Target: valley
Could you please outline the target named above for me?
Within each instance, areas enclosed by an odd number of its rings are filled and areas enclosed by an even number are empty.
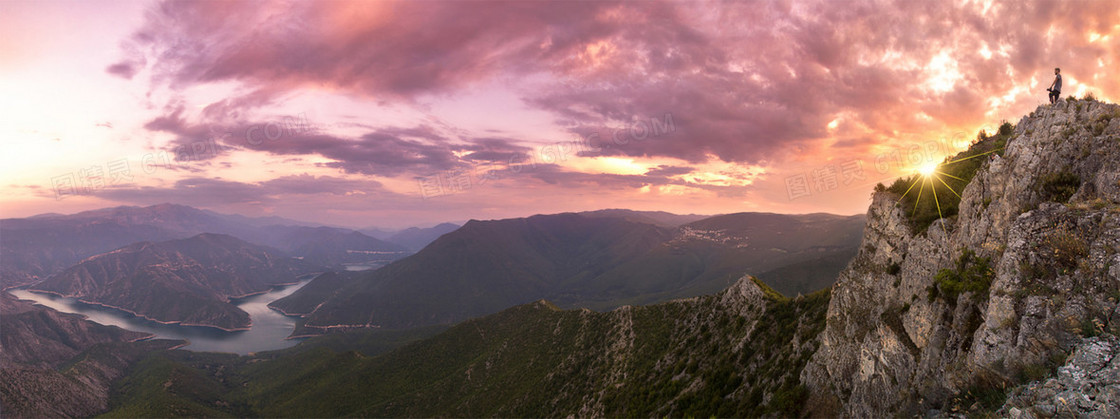
[[[244,355],[254,352],[282,349],[293,346],[300,341],[286,338],[294,331],[296,319],[268,308],[268,304],[293,293],[311,281],[311,277],[305,277],[295,284],[277,287],[267,292],[235,300],[234,305],[252,318],[252,324],[248,330],[230,332],[208,327],[165,324],[141,318],[122,311],[83,303],[72,298],[65,298],[18,289],[8,290],[16,298],[27,300],[63,313],[78,314],[97,324],[119,327],[126,330],[149,334],[157,338],[187,341],[182,348],[193,351],[234,353]]]
[[[81,418],[1010,418],[1015,419],[1120,418],[1120,76],[1120,0],[985,0],[977,1],[785,0],[722,1],[408,0],[0,0],[0,419]]]

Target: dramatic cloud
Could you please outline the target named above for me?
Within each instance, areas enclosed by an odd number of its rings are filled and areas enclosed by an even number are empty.
[[[1115,33],[1120,11],[1115,2],[998,2],[986,10],[982,5],[939,2],[825,2],[756,2],[720,5],[718,9],[693,15],[682,14],[648,25],[641,19],[627,19],[627,28],[597,44],[596,65],[567,73],[574,81],[546,90],[532,101],[580,124],[629,126],[672,113],[676,129],[659,137],[603,149],[603,155],[671,156],[697,162],[712,154],[725,161],[759,162],[805,146],[818,146],[829,141],[828,124],[840,116],[863,127],[863,134],[881,141],[900,132],[921,132],[940,127],[972,127],[988,121],[990,111],[1013,105],[1019,113],[1036,104],[1054,66],[1062,66],[1099,92],[1120,93],[1115,76],[1109,80],[1106,69],[1118,64],[1119,38],[1093,43],[1091,33]],[[698,27],[695,37],[673,39],[681,27]]]
[[[277,155],[317,155],[334,160],[321,165],[341,169],[348,173],[373,174],[395,176],[405,172],[427,172],[449,170],[467,166],[454,154],[458,149],[476,150],[466,157],[497,148],[496,153],[512,156],[521,149],[510,145],[508,141],[493,139],[482,141],[477,145],[456,146],[429,127],[419,127],[408,129],[385,127],[353,139],[342,138],[317,132],[310,127],[272,122],[192,125],[183,118],[181,109],[169,115],[157,118],[144,125],[149,130],[167,132],[176,135],[170,146],[179,162],[208,160],[238,149],[262,151]]]
[[[1068,68],[1067,73],[1112,93],[1120,86],[1104,72],[1117,64],[1117,39],[1093,42],[1088,35],[1112,33],[1119,18],[1115,2],[1008,2],[1004,3],[844,2],[813,2],[687,3],[535,2],[398,2],[318,3],[168,2],[149,12],[147,26],[133,37],[134,49],[150,52],[156,77],[178,86],[235,79],[270,90],[327,86],[376,98],[389,95],[410,101],[416,94],[453,92],[485,79],[543,73],[550,77],[524,94],[527,101],[579,126],[620,127],[609,131],[627,145],[602,148],[600,155],[670,156],[698,163],[713,155],[725,161],[753,163],[775,158],[799,144],[826,140],[826,125],[842,113],[859,122],[873,138],[906,129],[920,130],[939,124],[957,126],[981,124],[992,107],[1005,105],[1003,98],[1025,85],[1036,91],[1054,65]],[[656,133],[652,122],[664,122],[669,114],[674,125],[672,132]],[[111,68],[126,76],[136,73],[128,60]]]
[[[826,169],[863,170],[847,187],[862,188],[912,169],[902,163],[878,170],[875,156],[948,136],[972,138],[978,129],[1023,115],[1042,103],[1054,67],[1062,67],[1066,85],[1064,93],[1120,99],[1120,79],[1111,73],[1120,65],[1120,1],[975,1],[949,2],[820,0],[731,2],[492,2],[488,1],[162,2],[147,9],[140,27],[122,42],[119,61],[96,68],[148,91],[140,101],[147,121],[140,130],[156,148],[167,146],[191,173],[173,186],[110,191],[118,199],[165,194],[161,202],[194,199],[282,202],[277,183],[202,179],[221,174],[213,162],[222,161],[227,173],[237,175],[236,156],[292,156],[291,167],[276,167],[275,176],[307,172],[338,175],[338,181],[376,177],[398,193],[384,199],[415,200],[458,208],[526,205],[524,212],[548,211],[533,199],[566,192],[587,205],[610,207],[633,201],[656,207],[658,194],[681,196],[714,208],[695,212],[727,212],[748,204],[758,209],[858,212],[867,203],[850,191],[812,203],[794,202],[785,191],[786,179]],[[433,201],[404,192],[417,182],[461,172],[486,173],[491,169],[503,174],[482,192]],[[313,109],[317,125],[281,117]],[[299,182],[333,182],[320,176]]]
[[[533,67],[537,61],[562,59],[615,29],[602,15],[621,6],[607,2],[514,2],[492,3],[462,2],[431,3],[398,1],[374,2],[340,2],[245,3],[237,2],[166,2],[148,12],[146,25],[133,36],[131,47],[159,58],[154,69],[156,78],[178,85],[230,80],[238,80],[291,87],[327,85],[372,96],[392,95],[402,98],[421,93],[451,89],[507,71]],[[113,68],[127,68],[138,60],[130,58]]]
[[[664,166],[641,175],[597,174],[566,170],[560,166],[553,164],[543,164],[539,165],[517,167],[515,171],[502,173],[505,177],[516,179],[521,176],[527,176],[543,183],[569,189],[575,189],[591,187],[605,191],[636,190],[648,192],[653,188],[678,191],[685,187],[711,191],[722,197],[741,197],[746,195],[748,189],[743,185],[730,185],[707,182],[699,178],[677,175],[691,173],[688,169]]]

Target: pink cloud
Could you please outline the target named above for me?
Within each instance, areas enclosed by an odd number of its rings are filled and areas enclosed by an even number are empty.
[[[236,131],[252,125],[248,110],[267,108],[286,93],[308,89],[330,91],[364,100],[415,103],[421,98],[452,101],[458,93],[501,79],[532,108],[550,113],[560,128],[585,136],[595,134],[603,147],[580,152],[586,156],[668,157],[699,164],[711,159],[775,167],[774,173],[788,173],[833,158],[871,160],[873,148],[944,131],[968,130],[1027,112],[1042,100],[1053,66],[1100,96],[1120,97],[1120,80],[1108,72],[1120,65],[1120,9],[1117,2],[996,1],[986,11],[982,5],[937,2],[805,1],[697,3],[667,2],[300,2],[293,3],[167,2],[149,10],[145,24],[128,40],[123,60],[108,70],[129,79],[149,68],[153,86],[183,87],[228,81],[243,82],[249,93],[207,105],[194,122],[173,110],[148,124],[149,129],[175,133],[178,146],[210,135],[210,127]],[[481,163],[522,161],[531,149],[525,140],[466,134],[457,139],[423,126],[407,128],[371,123],[366,133],[348,138],[311,132],[256,144],[230,141],[229,146],[289,155],[316,154],[335,160],[330,164],[347,172],[393,176],[422,175]],[[546,184],[630,188],[674,182],[669,178],[684,169],[664,167],[641,176],[577,173],[550,167],[531,176]],[[670,128],[653,135],[637,135],[657,123]]]

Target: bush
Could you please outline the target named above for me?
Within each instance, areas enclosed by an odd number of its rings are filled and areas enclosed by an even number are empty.
[[[1102,321],[1094,317],[1083,318],[1079,326],[1079,331],[1081,336],[1088,338],[1099,336],[1102,334],[1105,328]]]
[[[1110,123],[1112,119],[1118,116],[1116,111],[1099,115],[1094,121],[1091,126],[1091,130],[1095,136],[1101,136],[1105,131]]]
[[[991,262],[989,257],[978,258],[971,249],[964,249],[956,264],[955,269],[943,269],[936,274],[934,287],[938,292],[930,294],[935,297],[939,296],[948,302],[954,303],[962,293],[970,292],[977,301],[988,298],[990,286],[995,274],[994,270],[989,266]]]
[[[1061,273],[1068,273],[1075,269],[1083,258],[1087,256],[1089,250],[1084,240],[1073,233],[1065,229],[1060,229],[1049,234],[1046,239],[1046,243],[1053,251],[1052,255],[1054,264],[1061,270]]]
[[[1003,121],[998,130],[998,135],[1003,136],[1009,136],[1013,133],[1014,125],[1007,121]]]
[[[1066,203],[1077,191],[1081,184],[1081,180],[1078,175],[1064,171],[1044,175],[1039,179],[1038,188],[1043,200],[1061,203]]]
[[[790,417],[797,416],[805,402],[807,401],[809,394],[807,387],[801,384],[793,386],[787,386],[780,389],[774,395],[770,403],[772,409],[783,416]]]

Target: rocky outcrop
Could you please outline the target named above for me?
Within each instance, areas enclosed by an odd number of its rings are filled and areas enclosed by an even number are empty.
[[[1091,338],[1079,346],[1066,364],[1059,368],[1053,377],[1018,387],[1010,392],[1006,404],[997,412],[1000,416],[1014,418],[1032,418],[1062,416],[1079,417],[1091,416],[1106,418],[1120,417],[1120,355],[1120,340],[1111,335]]]
[[[869,209],[862,248],[835,284],[820,347],[800,376],[818,403],[840,403],[843,415],[860,417],[921,414],[931,409],[942,409],[974,389],[1018,384],[1052,360],[1070,354],[1085,337],[1113,328],[1120,295],[1120,131],[1120,106],[1084,100],[1042,107],[1017,123],[1003,152],[982,157],[986,162],[962,192],[957,216],[936,220],[927,230],[915,234],[896,194],[884,189],[876,193]],[[974,280],[965,284],[953,281],[967,275]]]

